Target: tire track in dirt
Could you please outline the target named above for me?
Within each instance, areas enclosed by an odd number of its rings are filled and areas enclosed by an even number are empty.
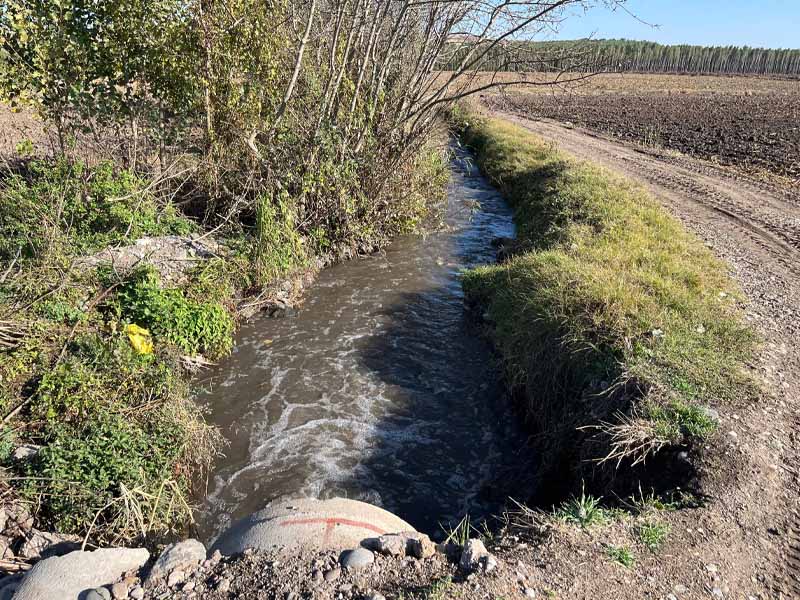
[[[772,455],[770,448],[753,449],[760,460],[778,463],[778,470],[783,474],[778,483],[754,479],[743,496],[761,498],[751,502],[752,527],[770,532],[769,537],[775,539],[772,555],[759,557],[774,597],[779,599],[800,598],[800,426],[800,295],[800,191],[738,176],[730,170],[686,156],[613,141],[589,132],[546,120],[534,121],[518,115],[493,111],[494,116],[519,124],[541,137],[557,143],[561,149],[581,159],[592,161],[644,184],[662,204],[731,266],[732,273],[748,297],[747,313],[766,338],[762,370],[774,396],[759,425],[767,430],[786,431],[779,457]]]

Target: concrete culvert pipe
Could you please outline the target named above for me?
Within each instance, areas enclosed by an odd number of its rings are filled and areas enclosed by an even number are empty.
[[[356,547],[365,539],[389,533],[416,531],[412,526],[392,513],[367,503],[343,498],[334,498],[327,500],[304,499],[277,501],[237,522],[222,534],[211,549],[219,549],[225,556],[239,553],[249,548],[264,550],[282,550],[294,552],[300,550],[342,550]]]

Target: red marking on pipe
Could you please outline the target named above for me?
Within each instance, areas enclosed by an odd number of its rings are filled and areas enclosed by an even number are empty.
[[[325,531],[323,535],[323,541],[327,542],[331,533],[336,525],[347,525],[367,529],[382,535],[387,532],[384,530],[369,523],[347,519],[339,518],[311,518],[307,519],[301,519],[287,520],[280,522],[280,526],[302,525],[311,524],[325,524]]]

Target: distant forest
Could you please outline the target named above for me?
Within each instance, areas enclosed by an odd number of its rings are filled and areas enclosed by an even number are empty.
[[[572,71],[649,72],[666,73],[800,75],[800,49],[773,49],[727,46],[665,45],[652,42],[620,39],[598,40],[585,39],[572,41],[529,42],[508,41],[497,44],[486,58],[485,70],[506,71]],[[454,37],[451,42],[452,53],[447,65],[451,69],[463,58],[462,40]],[[485,44],[492,44],[488,39]]]

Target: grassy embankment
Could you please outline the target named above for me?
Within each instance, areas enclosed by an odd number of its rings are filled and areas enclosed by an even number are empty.
[[[0,456],[5,472],[4,491],[28,503],[39,527],[118,540],[166,530],[191,518],[187,501],[193,477],[212,460],[220,441],[215,431],[204,424],[201,414],[191,401],[180,356],[201,353],[212,360],[228,352],[234,325],[228,302],[232,293],[231,271],[222,260],[203,264],[192,270],[180,285],[162,286],[157,272],[144,261],[130,273],[116,272],[110,264],[91,269],[75,266],[78,257],[109,247],[128,244],[143,236],[183,235],[199,230],[197,225],[148,191],[147,182],[108,163],[92,168],[66,160],[30,162],[20,173],[8,173],[0,188],[0,257],[4,266],[0,292],[3,343],[0,349],[0,406],[4,415]],[[16,460],[11,453],[22,443],[41,447],[32,458]]]
[[[746,368],[758,341],[737,307],[737,292],[724,267],[703,244],[664,211],[644,189],[599,167],[573,160],[520,127],[498,120],[462,116],[463,138],[475,150],[480,167],[513,205],[519,242],[511,259],[504,263],[475,269],[465,274],[464,285],[468,298],[483,308],[512,385],[524,393],[525,412],[549,456],[545,469],[568,465],[577,467],[573,484],[604,471],[591,465],[635,466],[666,449],[689,446],[714,434],[716,424],[711,407],[724,408],[754,397],[758,389]]]

